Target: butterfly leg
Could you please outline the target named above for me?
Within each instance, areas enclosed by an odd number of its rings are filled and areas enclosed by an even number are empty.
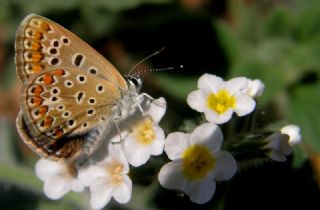
[[[148,100],[152,102],[150,103],[155,103],[157,105],[161,107],[166,107],[166,103],[163,103],[157,99],[154,99],[153,97],[146,93],[141,93],[141,94],[137,96],[136,102],[132,105],[132,108],[138,107],[138,108],[142,114],[143,115],[144,115],[144,111],[141,105],[141,104],[144,99],[145,98],[150,99]],[[148,105],[150,105],[149,103]]]
[[[153,98],[153,97],[146,93],[142,93],[137,97],[147,98],[152,102],[153,102],[160,106],[165,107],[166,105],[166,104],[161,102],[158,100]]]
[[[120,128],[118,122],[115,121],[117,120],[113,120],[114,123],[117,130],[118,134],[120,138],[120,140],[118,141],[111,141],[111,144],[118,144],[123,142],[124,140],[124,138],[122,137]]]

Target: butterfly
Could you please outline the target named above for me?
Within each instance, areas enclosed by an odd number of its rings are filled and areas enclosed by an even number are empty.
[[[21,85],[20,102],[20,111],[16,120],[16,124],[19,135],[26,144],[40,156],[57,161],[69,160],[82,154],[90,154],[95,150],[109,130],[111,121],[117,121],[125,118],[138,107],[142,100],[143,95],[139,93],[142,82],[139,76],[133,75],[123,77],[110,62],[74,34],[53,21],[31,13],[21,23],[16,33],[15,42],[15,53],[16,73]]]

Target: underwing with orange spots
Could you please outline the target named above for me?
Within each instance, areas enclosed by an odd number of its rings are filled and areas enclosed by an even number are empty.
[[[40,156],[54,160],[67,160],[82,154],[91,154],[101,142],[109,128],[110,120],[124,119],[129,111],[136,108],[141,98],[138,93],[140,82],[139,78],[128,76],[125,80],[112,64],[83,41],[71,32],[54,22],[38,15],[30,14],[21,23],[16,33],[15,48],[15,57],[17,77],[21,84],[20,105],[21,109],[16,122],[18,131],[24,142]]]

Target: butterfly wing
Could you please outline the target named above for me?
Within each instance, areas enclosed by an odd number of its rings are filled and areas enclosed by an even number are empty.
[[[85,143],[83,136],[67,137],[61,138],[57,144],[53,142],[45,147],[39,143],[43,140],[40,140],[46,137],[38,133],[36,136],[32,133],[30,131],[26,121],[25,121],[23,112],[21,110],[17,116],[16,123],[17,129],[20,136],[29,147],[39,155],[42,157],[57,161],[60,160],[64,160],[72,157],[76,157],[80,153],[82,148]]]
[[[120,89],[107,80],[103,80],[91,74],[78,69],[60,68],[41,72],[30,77],[22,89],[21,98],[21,106],[22,112],[19,114],[17,122],[18,130],[23,140],[34,150],[43,156],[48,156],[53,159],[66,158],[73,155],[71,152],[75,152],[86,143],[86,135],[98,126],[98,124],[104,124],[106,130],[108,123],[107,118],[111,115],[112,109],[121,96]]]
[[[127,89],[127,85],[124,79],[114,66],[87,44],[71,32],[54,22],[43,17],[34,14],[30,14],[23,20],[18,29],[16,35],[15,49],[16,53],[16,69],[18,78],[21,83],[27,83],[29,77],[31,76],[50,69],[63,67],[68,68],[76,68],[107,80],[122,89]]]
[[[83,148],[85,144],[92,143],[95,138],[103,138],[97,134],[103,124],[106,131],[109,123],[100,121],[108,119],[112,108],[120,96],[120,92],[128,88],[126,82],[113,65],[78,37],[55,22],[34,14],[29,14],[22,22],[17,31],[15,44],[17,77],[22,85],[21,102],[21,111],[17,118],[18,131],[23,140],[34,150],[42,156],[56,160],[69,158]]]

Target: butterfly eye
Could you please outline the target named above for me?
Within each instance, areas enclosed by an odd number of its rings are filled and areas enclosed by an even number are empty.
[[[142,85],[142,81],[141,78],[137,77],[130,76],[126,77],[126,78],[129,84],[133,86],[137,89],[139,90],[140,89]]]

